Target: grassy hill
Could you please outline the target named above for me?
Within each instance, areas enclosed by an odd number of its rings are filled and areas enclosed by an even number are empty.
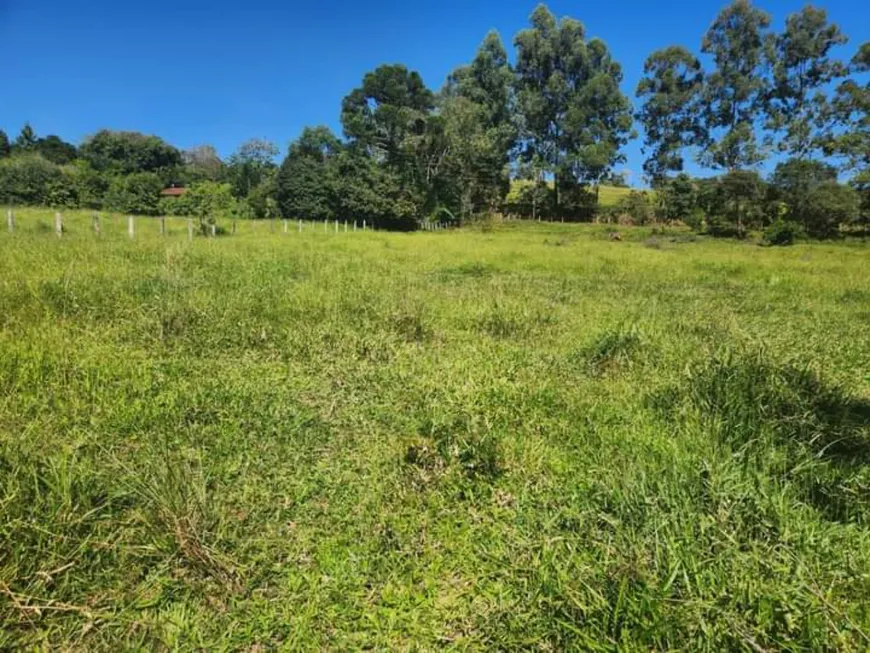
[[[627,196],[633,190],[641,190],[625,187],[621,187],[605,185],[599,186],[599,203],[603,206],[613,206],[617,204],[619,200]],[[511,190],[509,194],[508,199],[517,194],[522,187],[530,185],[533,182],[524,180],[511,180]],[[550,185],[552,188],[552,181]]]
[[[611,226],[510,223],[473,231],[407,234],[270,231],[266,223],[241,223],[236,237],[187,239],[184,221],[169,221],[169,234],[160,237],[156,220],[140,219],[132,242],[120,217],[105,219],[102,239],[92,235],[88,213],[70,213],[61,239],[51,233],[51,212],[20,211],[17,232],[0,234],[0,649],[321,649],[862,650],[867,646],[870,539],[868,249],[857,244],[804,244],[780,249],[630,228],[614,243]]]

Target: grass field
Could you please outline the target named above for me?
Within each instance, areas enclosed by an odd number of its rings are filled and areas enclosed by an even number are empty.
[[[870,634],[870,249],[856,241],[777,248],[627,228],[620,243],[606,238],[613,227],[511,223],[473,231],[403,234],[270,233],[267,224],[244,223],[235,237],[188,240],[181,220],[161,239],[155,221],[139,220],[134,242],[119,219],[105,221],[102,240],[90,234],[87,214],[70,215],[63,239],[51,233],[49,212],[21,212],[17,233],[0,232],[0,648],[336,649],[868,650]]]
[[[598,201],[601,206],[606,207],[616,206],[622,199],[628,197],[632,190],[640,191],[644,190],[652,197],[654,192],[646,189],[635,189],[628,187],[624,187],[605,185],[601,185],[598,189]],[[509,198],[515,197],[521,188],[533,183],[526,180],[512,180],[511,185],[512,192]],[[549,182],[551,187],[553,182]]]

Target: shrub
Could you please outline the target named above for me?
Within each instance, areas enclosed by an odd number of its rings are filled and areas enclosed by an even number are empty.
[[[803,230],[799,224],[781,219],[777,219],[765,230],[763,238],[764,242],[769,245],[784,246],[793,244],[796,239],[803,235]]]
[[[618,205],[621,213],[630,217],[633,224],[640,225],[646,224],[652,220],[654,216],[652,205],[646,192],[640,192],[632,190],[628,195],[620,200]]]
[[[34,205],[44,205],[50,203],[50,191],[63,184],[63,173],[60,167],[38,155],[20,155],[0,161],[0,198],[4,203]]]
[[[854,221],[859,214],[859,198],[854,189],[836,182],[826,182],[815,189],[806,202],[803,215],[805,228],[809,236],[817,238],[830,238],[838,235],[840,225]]]
[[[667,221],[680,221],[689,224],[696,209],[697,203],[697,193],[692,179],[686,173],[681,173],[676,178],[666,181],[657,191],[658,204],[657,208],[658,218]]]
[[[821,162],[798,160],[795,159],[779,164],[771,178],[771,183],[774,199],[784,204],[786,219],[800,224],[808,235],[817,238],[830,238],[838,233],[840,224],[854,222],[860,212],[859,199],[854,189],[840,184],[836,180],[836,170],[831,166]]]
[[[163,184],[159,176],[154,173],[136,173],[123,177],[116,177],[111,183],[105,199],[105,204],[108,209],[120,212],[147,215],[157,215],[160,197]]]

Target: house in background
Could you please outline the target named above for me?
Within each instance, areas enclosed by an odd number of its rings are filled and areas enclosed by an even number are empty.
[[[174,185],[164,189],[160,193],[161,197],[180,197],[188,190],[183,187],[176,187]]]

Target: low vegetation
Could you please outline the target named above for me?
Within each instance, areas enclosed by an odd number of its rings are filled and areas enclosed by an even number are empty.
[[[15,233],[0,235],[0,648],[393,649],[866,650],[870,642],[870,354],[868,250],[856,242],[800,243],[785,249],[695,236],[682,229],[492,221],[464,230],[414,234],[270,231],[268,222],[247,221],[233,238],[187,238],[185,222],[169,220],[165,237],[154,220],[141,219],[132,242],[120,218],[105,218],[102,238],[94,237],[88,213],[68,213],[62,238],[53,235],[51,211],[21,211]]]

